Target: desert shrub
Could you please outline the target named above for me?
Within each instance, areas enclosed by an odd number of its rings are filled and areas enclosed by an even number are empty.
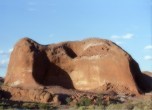
[[[39,107],[39,109],[48,109],[49,108],[48,104],[42,103],[38,105]]]
[[[31,105],[28,103],[23,103],[22,106],[23,108],[27,109],[31,108],[29,106]]]
[[[100,106],[103,105],[103,101],[101,97],[98,97],[96,100],[96,105]]]
[[[73,100],[69,97],[68,97],[65,99],[67,104],[68,104]]]
[[[104,106],[104,107],[112,103],[112,101],[111,100],[107,100],[109,101],[104,100],[103,96],[104,98],[104,94],[99,94],[97,97],[96,101],[96,105],[99,106]]]
[[[87,106],[91,105],[91,99],[90,99],[86,97],[81,97],[79,101],[76,105],[79,106]]]
[[[105,101],[103,98],[103,94],[99,94],[96,100],[96,105],[99,106],[106,106],[110,104],[110,99],[109,101]]]
[[[38,109],[37,103],[26,103],[26,102],[22,104],[21,108],[28,109]]]

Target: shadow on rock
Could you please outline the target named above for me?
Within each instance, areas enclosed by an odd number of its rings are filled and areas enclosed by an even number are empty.
[[[56,85],[61,86],[68,89],[72,89],[74,88],[73,83],[70,77],[66,71],[65,71],[61,68],[55,64],[51,62],[50,61],[47,56],[45,52],[38,52],[36,53],[35,51],[34,57],[35,61],[34,59],[33,68],[33,76],[36,81],[40,84],[44,85],[45,86],[52,86]],[[38,49],[37,51],[39,51]]]
[[[10,99],[12,96],[10,92],[2,90],[0,90],[0,92],[1,98]]]
[[[138,88],[138,92],[140,93],[144,92],[142,88],[142,85],[140,80],[141,78],[141,74],[142,74],[138,64],[135,60],[134,61],[133,59],[129,61],[130,70],[133,76],[135,82]]]
[[[144,93],[151,92],[152,90],[152,75],[150,75],[151,73],[148,74],[145,72],[142,73],[137,62],[133,61],[130,61],[130,65],[131,71],[133,74],[134,79],[136,83],[139,88],[139,92]]]
[[[144,73],[143,72],[140,76],[139,82],[140,80],[140,86],[144,93],[151,92],[152,90],[152,77],[151,76]]]
[[[67,95],[68,94],[58,94],[59,98],[58,96],[60,102],[61,102],[62,105],[67,104],[67,103],[66,99],[71,96]]]

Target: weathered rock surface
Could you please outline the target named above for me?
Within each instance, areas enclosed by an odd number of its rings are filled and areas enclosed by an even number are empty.
[[[4,84],[12,87],[31,88],[40,88],[44,86],[57,85],[67,88],[74,88],[78,90],[86,91],[99,92],[113,89],[118,92],[129,92],[138,93],[138,87],[139,83],[138,78],[140,73],[141,73],[137,63],[133,59],[131,56],[118,46],[112,42],[107,40],[99,39],[89,39],[81,41],[69,42],[64,42],[56,44],[45,45],[41,45],[32,40],[28,38],[24,38],[19,41],[15,46],[13,51],[11,54],[10,62],[9,63],[7,73]]]
[[[46,91],[48,90],[40,89],[26,89],[16,88],[12,87],[2,86],[3,94],[1,95],[5,98],[7,98],[11,100],[15,100],[28,101],[36,102],[40,102],[45,103],[54,101],[53,100],[53,93]]]

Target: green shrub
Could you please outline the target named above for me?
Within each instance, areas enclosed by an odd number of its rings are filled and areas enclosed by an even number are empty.
[[[85,97],[81,97],[79,103],[78,101],[77,106],[87,106],[91,105],[91,100],[89,98]]]
[[[96,100],[96,105],[100,106],[103,105],[103,101],[101,97],[98,97]]]
[[[66,103],[68,104],[73,100],[69,97],[66,98]]]
[[[37,105],[37,103],[23,103],[21,107],[21,108],[28,109],[34,109],[38,108]]]
[[[42,103],[38,105],[39,107],[39,109],[48,109],[49,108],[48,104]]]
[[[27,103],[23,103],[22,106],[23,108],[28,109],[29,109],[29,105],[31,104]]]

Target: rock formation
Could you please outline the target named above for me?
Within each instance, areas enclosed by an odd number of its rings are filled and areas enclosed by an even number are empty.
[[[77,90],[86,91],[100,92],[104,90],[114,90],[120,92],[125,92],[129,91],[133,93],[138,93],[138,77],[141,72],[138,65],[130,55],[113,42],[107,40],[99,39],[87,39],[82,41],[68,42],[64,42],[56,44],[45,45],[41,45],[34,41],[28,38],[23,38],[16,44],[12,53],[11,54],[10,61],[8,67],[7,73],[4,84],[12,87],[31,88],[39,88],[47,86],[51,86],[56,85],[64,87],[69,89],[73,88]]]
[[[142,71],[142,75],[141,73],[139,79],[140,85],[139,86],[143,91],[144,92],[152,92],[152,73],[147,71],[143,72]]]

